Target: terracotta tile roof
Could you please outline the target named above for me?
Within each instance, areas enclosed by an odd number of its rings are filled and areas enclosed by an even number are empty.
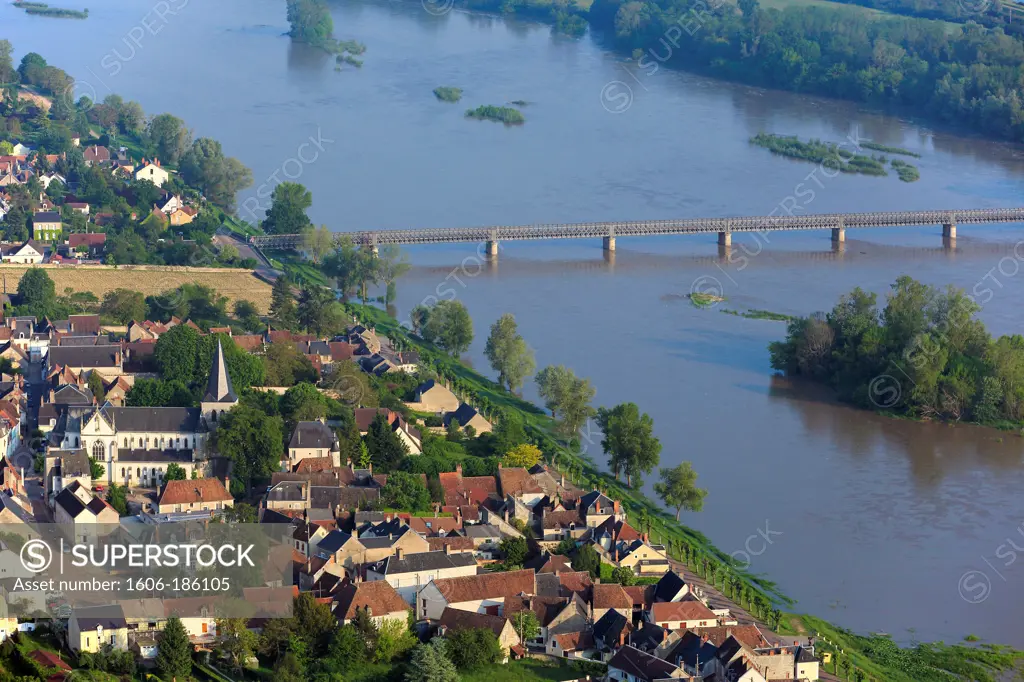
[[[770,646],[769,642],[755,625],[733,625],[731,626],[718,626],[689,628],[689,630],[701,636],[707,636],[709,641],[718,648],[731,636],[745,646],[753,649]],[[676,632],[685,632],[684,629]]]
[[[346,585],[340,588],[334,596],[334,601],[338,604],[335,608],[335,614],[341,614],[345,620],[355,618],[357,609],[370,608],[372,616],[381,616],[387,614],[408,611],[410,607],[387,581],[379,580]]]
[[[696,620],[717,623],[717,616],[704,604],[695,600],[688,600],[677,602],[661,602],[653,604],[650,608],[652,619],[655,623],[661,623],[677,621],[687,621]]]
[[[251,352],[257,350],[263,350],[264,342],[262,335],[238,335],[232,337],[232,339],[238,347],[246,351]]]
[[[503,612],[505,617],[509,618],[522,611],[530,610],[534,612],[541,626],[546,627],[565,607],[570,599],[566,597],[553,597],[535,596],[525,597],[515,596],[505,598]]]
[[[436,536],[442,531],[448,533],[462,528],[462,523],[457,519],[450,517],[409,517],[408,524],[412,530],[422,535],[429,536]]]
[[[592,579],[589,573],[585,571],[577,572],[563,572],[558,574],[559,583],[561,587],[561,593],[567,596],[573,593],[584,595],[588,592],[593,585]]]
[[[633,586],[624,586],[623,589],[631,598],[634,606],[646,609],[653,603],[654,597],[655,585],[635,585]]]
[[[459,536],[451,536],[447,537],[430,537],[426,538],[430,551],[443,551],[446,544],[452,552],[461,551],[473,551],[475,548],[474,543],[472,538]]]
[[[559,574],[565,572],[573,572],[571,565],[571,561],[569,557],[560,555],[550,555],[543,565],[538,569],[537,573],[554,573]]]
[[[331,353],[331,357],[334,362],[339,362],[351,359],[353,356],[357,347],[355,345],[344,342],[329,342],[328,345]]]
[[[60,658],[58,655],[48,651],[40,650],[34,650],[28,656],[45,668],[57,668],[61,670],[67,671],[71,670],[71,666]]]
[[[596,584],[592,586],[592,602],[595,609],[621,608],[632,610],[633,599],[626,593],[621,585],[615,584]]]
[[[577,632],[555,635],[553,638],[558,644],[560,648],[564,651],[584,650],[593,648],[594,644],[592,633],[588,631]]]
[[[295,473],[325,472],[333,469],[333,459],[330,457],[306,458],[299,461],[294,468]]]
[[[219,479],[213,478],[201,478],[203,479],[170,481],[167,482],[158,500],[158,505],[226,501],[233,499]]]
[[[499,476],[502,494],[506,495],[540,494],[544,492],[534,479],[527,469],[519,467],[514,467],[504,468],[499,466]]]
[[[448,603],[455,603],[486,599],[502,598],[522,594],[533,594],[535,590],[535,573],[531,570],[526,569],[517,571],[494,573],[435,580],[434,584],[444,597]]]
[[[69,236],[69,246],[73,249],[79,246],[100,246],[105,244],[106,237],[106,233],[74,233]]]
[[[543,518],[543,529],[552,529],[585,528],[585,521],[580,518],[578,511],[572,510],[570,511],[553,511],[544,513]]]

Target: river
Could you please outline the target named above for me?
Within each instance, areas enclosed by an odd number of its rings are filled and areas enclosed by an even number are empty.
[[[1024,154],[1020,149],[862,110],[851,104],[745,87],[669,70],[639,72],[590,36],[577,40],[554,36],[546,26],[454,11],[436,16],[417,3],[349,1],[332,4],[337,35],[366,43],[365,67],[337,72],[325,54],[288,43],[283,0],[170,1],[177,14],[158,17],[152,1],[107,0],[84,21],[43,19],[0,3],[0,36],[12,39],[18,56],[35,50],[79,79],[79,95],[119,94],[140,101],[148,113],[174,112],[253,169],[257,184],[239,199],[252,208],[257,189],[287,175],[307,185],[315,195],[311,218],[338,230],[763,214],[786,208],[808,212],[1014,206],[1024,194]],[[980,315],[995,334],[1020,332],[1022,280],[1013,248],[1018,226],[961,227],[955,251],[942,248],[939,228],[847,232],[846,249],[834,254],[826,232],[734,236],[733,260],[720,260],[713,237],[619,239],[614,260],[604,258],[599,241],[503,244],[497,265],[483,266],[469,244],[408,249],[415,268],[400,282],[400,311],[448,289],[471,309],[478,335],[468,357],[480,368],[487,328],[502,312],[513,311],[541,366],[561,362],[592,379],[602,406],[633,400],[654,417],[664,465],[690,459],[710,493],[704,511],[684,518],[796,599],[798,608],[862,632],[886,631],[901,641],[961,638],[970,632],[991,641],[1024,646],[1024,564],[1004,544],[1018,535],[1024,474],[1021,437],[983,429],[894,421],[835,404],[824,394],[771,376],[766,345],[784,335],[784,324],[695,309],[681,298],[693,287],[720,289],[730,300],[721,306],[804,314],[831,307],[839,295],[858,285],[882,294],[901,273],[935,284],[992,290]],[[919,151],[921,180],[909,185],[891,177],[829,176],[811,165],[774,157],[746,141],[759,130],[839,141],[858,136]],[[465,107],[525,99],[526,125],[512,128],[462,118]],[[464,88],[464,100],[454,105],[437,102],[430,91],[440,84]],[[602,460],[598,441],[588,451]]]

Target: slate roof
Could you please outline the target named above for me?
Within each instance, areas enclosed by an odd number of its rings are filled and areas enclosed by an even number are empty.
[[[59,365],[70,367],[95,367],[110,368],[119,367],[121,362],[120,347],[115,345],[105,345],[103,346],[56,346],[49,349],[49,362],[51,366]]]
[[[334,432],[321,421],[301,421],[298,422],[288,445],[289,449],[321,449],[330,450],[338,440]]]
[[[581,496],[578,506],[584,514],[597,513],[599,507],[601,514],[613,514],[614,501],[599,491],[595,490]]]
[[[333,530],[317,544],[319,549],[332,554],[341,549],[353,536],[340,530]]]
[[[52,211],[35,212],[32,217],[33,224],[40,223],[61,223],[61,216],[58,212]]]
[[[663,575],[656,585],[655,590],[655,600],[666,602],[671,601],[686,585],[685,581],[677,574],[673,571],[669,571]]]
[[[74,385],[66,384],[54,392],[52,403],[60,405],[78,405],[85,406],[93,404],[93,395],[90,389],[86,388],[80,388]]]
[[[188,463],[193,461],[191,450],[159,449],[127,449],[118,448],[118,461],[129,463],[156,462],[157,463]]]
[[[152,432],[171,432],[194,433],[199,430],[201,415],[201,408],[161,407],[111,407],[104,410],[110,415],[119,431]]]
[[[669,678],[678,671],[677,666],[630,646],[626,646],[619,649],[608,663],[608,667],[622,671],[638,680],[647,681]]]
[[[609,610],[594,624],[593,631],[595,640],[602,642],[606,647],[613,648],[617,647],[623,636],[628,634],[632,629],[628,619],[616,610]]]
[[[206,391],[203,402],[236,403],[238,398],[234,391],[225,360],[221,341],[218,338],[217,349],[215,353]]]
[[[91,475],[91,467],[88,458],[88,456],[84,450],[80,449],[78,450],[61,452],[59,456],[61,475],[63,478]]]
[[[106,630],[126,628],[127,624],[122,607],[118,605],[103,605],[105,606],[85,607],[74,608],[71,617],[77,620],[80,631],[95,631],[99,625]]]
[[[383,575],[392,575],[430,571],[472,566],[476,566],[476,561],[472,554],[466,553],[447,554],[443,551],[422,552],[413,554],[406,554],[400,559],[396,556],[390,556],[373,565],[372,570]]]
[[[682,636],[666,654],[665,659],[676,664],[683,663],[693,668],[699,659],[705,663],[713,659],[719,648],[711,641],[704,641],[703,636],[687,629]]]

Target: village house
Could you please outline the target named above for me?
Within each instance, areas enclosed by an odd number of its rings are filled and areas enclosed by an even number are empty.
[[[126,651],[128,647],[128,625],[120,604],[90,607],[78,607],[73,610],[68,623],[67,638],[69,648],[76,653],[83,652],[95,653],[107,647]]]
[[[33,240],[40,242],[49,242],[59,240],[62,234],[62,220],[59,213],[52,211],[42,211],[36,213],[32,216],[33,230]]]
[[[403,549],[397,548],[395,554],[367,567],[366,574],[366,582],[382,580],[388,582],[407,603],[414,606],[417,593],[430,582],[436,580],[477,575],[477,565],[473,555],[465,553],[452,553],[447,549],[437,552],[424,552],[407,555]]]
[[[0,257],[4,263],[19,264],[39,264],[43,262],[46,251],[45,246],[40,242],[30,240],[22,244],[0,245]]]
[[[166,481],[156,503],[157,512],[163,514],[170,513],[220,511],[233,505],[235,500],[218,478],[203,478],[192,480],[182,480]]]
[[[86,489],[92,490],[91,466],[86,453],[82,450],[74,451],[49,451],[44,458],[44,469],[43,482],[45,498],[53,505],[54,501],[54,496],[65,488],[76,482]]]
[[[370,426],[378,414],[384,415],[392,430],[406,447],[409,454],[416,455],[421,454],[422,448],[421,435],[418,430],[409,425],[402,417],[400,413],[384,408],[354,408],[356,424],[361,436],[365,436],[369,430]]]
[[[96,526],[100,524],[108,524],[112,527],[119,523],[119,514],[112,506],[78,481],[74,481],[58,493],[54,499],[54,521],[59,524],[64,524],[71,528],[76,542],[86,542],[95,537],[97,531]],[[105,529],[102,534],[109,532]]]
[[[289,471],[294,470],[295,465],[305,459],[312,458],[330,458],[333,467],[340,467],[340,444],[338,438],[332,430],[322,421],[299,421],[296,426],[288,445],[288,457],[282,469]]]
[[[476,409],[467,404],[463,403],[454,411],[444,414],[443,423],[446,428],[453,421],[464,430],[468,427],[472,427],[477,435],[490,432],[492,431],[492,426],[489,421],[482,416]]]
[[[98,145],[92,145],[83,150],[83,155],[87,168],[96,165],[101,165],[111,160],[111,153],[107,147]]]
[[[613,681],[636,682],[652,682],[656,680],[675,679],[689,679],[684,670],[670,663],[630,646],[624,646],[618,650],[608,662],[608,670],[607,679]]]
[[[372,621],[380,627],[387,620],[397,621],[404,626],[408,620],[409,606],[388,582],[379,581],[351,583],[341,587],[334,593],[333,611],[340,624],[347,624],[355,618],[358,610],[365,610]]]
[[[162,187],[169,179],[169,175],[167,171],[161,167],[159,159],[155,159],[148,162],[144,159],[140,167],[135,173],[135,180],[147,180],[152,183],[157,187]]]
[[[669,630],[714,626],[718,625],[717,615],[703,603],[695,599],[687,599],[679,602],[662,602],[654,603],[645,617],[647,621],[658,625]]]
[[[408,403],[409,407],[418,411],[432,413],[440,413],[453,412],[459,408],[459,400],[449,389],[432,378],[422,383],[415,389],[413,401]]]
[[[496,637],[506,662],[512,649],[519,646],[521,642],[519,636],[511,622],[506,617],[457,609],[448,607],[444,609],[438,623],[438,634],[444,638],[449,632],[453,633],[468,629],[486,629],[491,631]]]
[[[102,255],[105,247],[106,233],[71,233],[68,239],[68,247],[71,252],[85,252],[90,258],[96,258]]]
[[[433,580],[422,589],[417,597],[417,617],[438,620],[446,607],[494,615],[502,615],[505,599],[511,597],[534,594],[536,590],[535,574],[531,569],[524,570]]]

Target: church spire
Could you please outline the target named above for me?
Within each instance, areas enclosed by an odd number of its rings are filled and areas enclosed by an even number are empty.
[[[230,377],[227,369],[222,346],[220,339],[218,339],[216,352],[210,374],[206,393],[202,402],[237,403],[238,399],[233,389]]]

